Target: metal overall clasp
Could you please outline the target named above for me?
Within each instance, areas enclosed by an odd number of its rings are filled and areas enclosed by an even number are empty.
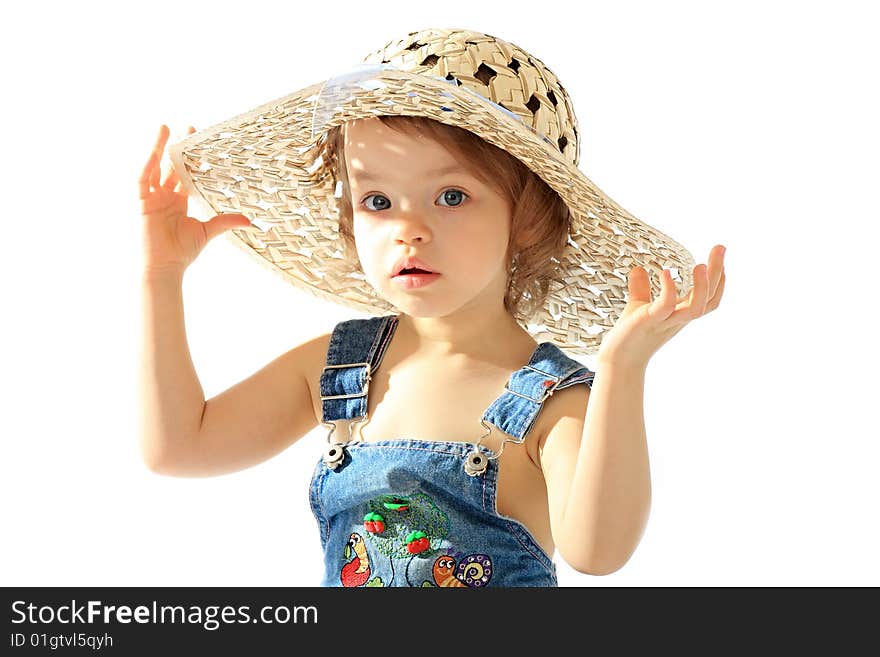
[[[479,446],[484,438],[491,433],[491,427],[481,418],[480,423],[487,431],[477,441],[474,448],[466,457],[464,468],[467,474],[471,476],[481,475],[487,470],[489,460],[500,458],[506,444],[510,442],[518,444],[522,443],[525,438],[516,439],[508,437],[503,437],[498,452],[488,456],[479,451]],[[504,387],[506,391],[541,405],[554,393],[563,378],[530,366],[525,367],[548,378],[544,382],[544,389],[540,398],[535,398],[518,393],[509,387],[509,380]]]
[[[465,472],[470,476],[478,476],[484,474],[488,466],[489,457],[480,450],[479,446],[484,438],[490,434],[493,429],[481,418],[481,425],[487,430],[476,442],[474,448],[467,454],[464,465]]]
[[[352,435],[354,422],[349,422],[348,427],[349,439],[343,443],[336,442],[332,439],[337,428],[335,421],[321,423],[330,429],[327,438],[328,446],[325,450],[323,458],[325,464],[329,469],[334,470],[343,462],[345,455],[345,447],[353,441]],[[322,401],[330,399],[345,399],[363,397],[367,397],[371,378],[371,367],[368,362],[350,364],[334,365],[328,365],[323,368],[322,373],[328,369],[344,368],[366,366],[366,376],[363,392],[351,394],[320,396]],[[365,421],[367,417],[366,413],[360,421]]]

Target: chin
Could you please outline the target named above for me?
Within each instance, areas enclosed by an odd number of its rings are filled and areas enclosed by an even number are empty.
[[[415,296],[394,295],[393,297],[383,297],[399,311],[413,318],[441,318],[449,316],[468,308],[481,307],[484,303],[473,297],[451,299],[447,296],[443,298],[415,298]]]
[[[393,298],[385,297],[387,301],[393,305],[397,310],[411,317],[418,318],[437,318],[447,316],[456,310],[458,306],[452,305],[434,300],[406,298]]]

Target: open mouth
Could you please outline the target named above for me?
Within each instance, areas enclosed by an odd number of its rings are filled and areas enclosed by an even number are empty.
[[[397,275],[422,274],[430,274],[435,273],[429,271],[417,268],[405,268],[400,271]]]
[[[425,287],[440,278],[440,274],[417,268],[405,268],[392,278],[393,282],[405,290],[413,290]]]

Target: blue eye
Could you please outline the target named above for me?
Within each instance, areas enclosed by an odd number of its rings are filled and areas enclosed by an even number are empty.
[[[366,206],[368,210],[369,209],[376,209],[380,210],[382,209],[386,209],[388,204],[387,197],[377,194],[370,194],[362,201],[362,205]],[[385,203],[379,203],[384,207],[374,208],[370,208],[369,204],[367,203],[367,199],[371,198],[371,197],[375,196],[385,200]]]
[[[444,191],[441,197],[448,201],[451,194],[454,199],[456,194],[465,197],[468,195],[460,190],[454,189],[449,189]],[[464,202],[464,198],[460,202],[456,204],[450,207],[457,207]]]
[[[380,194],[369,194],[361,203],[370,210],[377,210],[375,211],[386,209],[390,204],[385,196]],[[454,202],[456,195],[469,198],[467,194],[460,190],[452,188],[451,187],[443,192],[439,198],[443,198],[446,203]],[[371,207],[366,200],[375,196],[385,200],[378,203],[379,207]],[[459,207],[464,201],[464,197],[462,200],[452,205],[448,205],[445,207]]]

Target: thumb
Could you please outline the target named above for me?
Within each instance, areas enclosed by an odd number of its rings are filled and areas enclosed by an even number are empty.
[[[218,235],[231,229],[246,228],[252,226],[251,222],[243,215],[239,214],[221,214],[214,217],[204,224],[207,240],[209,241]]]

